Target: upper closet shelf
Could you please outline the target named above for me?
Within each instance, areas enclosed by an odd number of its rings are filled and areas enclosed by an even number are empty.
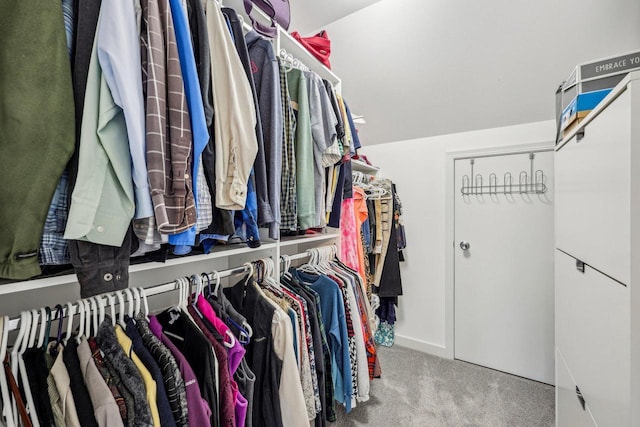
[[[576,134],[579,141],[584,134],[584,130],[587,124],[591,122],[596,117],[627,89],[627,87],[630,81],[640,79],[640,71],[635,71],[630,73],[614,87],[611,91],[576,127],[566,134],[556,147],[556,151],[560,149],[570,141]]]
[[[358,160],[352,159],[352,171],[356,171],[371,175],[375,175],[379,172],[379,168],[375,166],[370,165],[360,160]]]
[[[281,49],[303,63],[309,70],[313,71],[322,78],[332,83],[337,91],[341,92],[341,79],[329,69],[318,61],[310,52],[299,43],[284,29],[276,24],[278,29],[277,36],[272,40],[276,55],[280,55]],[[237,0],[227,0],[223,2],[230,7],[233,7],[244,19],[243,27],[247,30],[252,30],[251,22],[246,13],[242,3]],[[258,7],[253,6],[252,16],[261,22],[266,25],[270,25],[270,19]]]
[[[279,246],[282,247],[301,244],[313,242],[319,242],[331,240],[339,238],[340,235],[338,229],[331,229],[328,233],[309,235],[302,236],[286,237],[281,238]]]
[[[283,48],[288,53],[292,55],[317,74],[322,78],[331,82],[335,86],[340,85],[341,81],[340,78],[329,69],[318,61],[308,50],[301,45],[288,33],[280,27],[278,27],[278,35],[275,47],[278,55]]]

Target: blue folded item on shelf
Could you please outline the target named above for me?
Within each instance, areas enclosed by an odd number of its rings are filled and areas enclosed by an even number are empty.
[[[565,129],[573,123],[576,119],[584,117],[588,112],[592,110],[610,93],[612,89],[604,89],[600,90],[578,94],[567,106],[562,112],[561,121],[561,130]]]

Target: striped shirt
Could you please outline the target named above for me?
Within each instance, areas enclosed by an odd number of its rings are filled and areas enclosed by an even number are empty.
[[[297,214],[296,181],[296,163],[294,141],[296,122],[295,116],[292,109],[285,69],[283,62],[279,60],[280,83],[284,122],[283,132],[282,155],[281,194],[280,202],[281,218],[281,230],[286,231],[293,231],[297,230]]]
[[[193,193],[191,173],[192,169],[192,149],[193,143],[190,118],[185,95],[185,89],[171,13],[168,2],[153,0],[142,0],[141,60],[142,68],[143,89],[146,101],[145,111],[146,117],[146,148],[148,175],[155,215],[157,229],[164,234],[174,234],[187,230],[196,224],[196,209]]]

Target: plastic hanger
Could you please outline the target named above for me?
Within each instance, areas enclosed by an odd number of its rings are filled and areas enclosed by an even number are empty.
[[[34,310],[29,311],[31,312],[31,317],[32,321],[30,330],[30,334],[28,340],[27,348],[31,348],[35,346],[36,342],[36,339],[38,328],[37,328],[39,320],[39,316],[38,311],[34,309]]]
[[[124,317],[125,313],[125,309],[124,298],[122,291],[116,291],[115,294],[118,300],[118,305],[119,311],[117,317],[117,322],[120,326],[124,328],[125,326]]]
[[[203,289],[203,285],[202,280],[200,276],[195,274],[191,276],[189,283],[195,284],[196,288],[194,293],[191,297],[191,307],[193,308],[200,318],[204,318],[197,306],[198,295],[199,296]]]
[[[3,404],[2,411],[3,416],[6,423],[6,427],[14,427],[17,425],[14,421],[13,413],[7,378],[4,367],[0,370],[0,392]],[[0,330],[1,330],[0,349],[0,360],[3,364],[7,353],[7,346],[9,331],[9,326],[10,320],[8,316],[2,316],[1,320],[2,324]]]
[[[98,305],[97,300],[96,298],[89,298],[88,301],[90,307],[90,311],[91,315],[90,317],[92,321],[93,333],[95,335],[97,335],[99,328],[99,309]]]
[[[307,263],[302,265],[297,268],[300,270],[308,273],[317,274],[319,273],[316,267],[317,261],[317,251],[313,248],[306,251],[309,255],[309,259]]]
[[[62,325],[64,317],[64,309],[61,304],[57,304],[55,308],[56,310],[56,315],[55,317],[58,321],[58,327],[56,335],[56,345],[51,350],[51,354],[57,356],[58,352],[58,347],[62,340]]]
[[[25,313],[27,314],[27,323],[25,327],[29,333],[24,336],[17,355],[18,361],[18,368],[23,388],[27,412],[33,414],[35,410],[35,405],[28,378],[28,374],[24,362],[23,355],[29,346],[29,342],[32,335],[35,339],[35,334],[31,333],[37,329],[37,312],[33,310]],[[39,427],[39,422],[35,416],[31,425]],[[34,319],[34,312],[36,317]]]
[[[180,277],[176,281],[176,282],[178,289],[178,302],[177,306],[179,307],[182,306],[183,301],[184,297],[184,284]]]
[[[112,294],[108,294],[106,298],[107,298],[108,303],[110,310],[110,314],[112,326],[115,327],[116,325],[116,316],[115,307],[116,297]]]
[[[18,378],[18,353],[21,345],[26,333],[27,329],[30,325],[30,313],[26,311],[22,311],[20,315],[20,324],[17,336],[12,349],[11,354],[11,370],[15,378]],[[16,408],[14,404],[14,411]],[[17,417],[15,421],[17,424]]]
[[[81,300],[80,301],[80,302],[83,306],[85,315],[84,330],[84,335],[87,339],[93,336],[92,334],[91,327],[91,307],[89,301],[85,299]]]
[[[106,317],[106,305],[104,301],[102,296],[95,296],[98,307],[99,315],[99,325],[103,323]]]
[[[38,338],[38,340],[36,345],[39,349],[43,346],[46,328],[46,311],[44,307],[43,307],[39,309],[40,325],[40,332]]]
[[[201,312],[197,306],[197,300],[199,295],[204,295],[204,287],[202,281],[202,276],[193,275],[192,278],[196,283],[197,287],[196,292],[194,296],[192,301],[192,305],[200,317],[204,317]],[[227,328],[225,333],[228,337],[229,341],[223,339],[223,345],[228,348],[234,347],[236,343],[236,338],[231,331]],[[219,284],[219,274],[216,272],[217,285],[216,289]],[[204,275],[208,280],[208,275],[204,274]],[[208,284],[210,286],[210,280]]]
[[[139,288],[133,287],[135,288],[131,288],[131,292],[133,293],[135,306],[134,307],[134,315],[132,318],[135,322],[135,317],[140,313],[141,309],[141,297]]]
[[[142,297],[144,309],[144,314],[146,319],[148,320],[149,318],[149,310],[148,299],[147,297],[145,288],[140,287],[142,288],[139,288],[139,291]]]
[[[125,288],[124,291],[125,296],[126,294],[128,306],[127,313],[128,318],[132,318],[134,315],[135,308],[135,304],[133,294],[130,288]]]
[[[72,303],[68,302],[66,305],[67,311],[66,315],[67,319],[67,326],[64,341],[64,345],[66,346],[68,341],[70,338],[72,334],[73,328],[73,321],[75,313],[75,308]]]
[[[27,379],[27,384],[25,384],[23,388],[27,402],[26,404],[28,408],[33,408],[33,401],[28,384],[28,380],[24,366],[22,355],[26,349],[31,329],[32,319],[32,313],[29,311],[23,311],[20,315],[20,325],[19,332],[11,352],[11,370],[15,379],[17,381],[19,377],[23,380]],[[19,423],[17,406],[15,396],[12,396],[11,403],[13,407],[14,422],[18,425]]]
[[[77,301],[76,304],[78,309],[79,317],[79,322],[78,333],[76,337],[77,343],[80,344],[82,338],[84,333],[85,317],[85,307],[82,301]]]

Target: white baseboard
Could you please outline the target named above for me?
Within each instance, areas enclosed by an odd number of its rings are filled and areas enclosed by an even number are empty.
[[[446,347],[441,345],[435,344],[396,334],[394,344],[400,346],[412,349],[418,351],[445,358],[449,358],[447,355]]]

